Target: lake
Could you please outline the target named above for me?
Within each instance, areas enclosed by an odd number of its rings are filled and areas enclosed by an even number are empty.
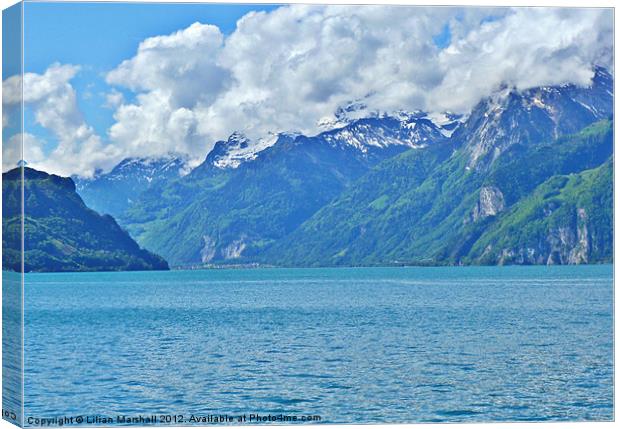
[[[613,420],[613,283],[611,266],[566,266],[562,267],[497,267],[264,269],[113,273],[27,274],[25,290],[25,417],[42,418],[79,415],[115,418],[119,416],[182,415],[186,426],[190,416],[229,415],[320,416],[322,423],[595,420]]]

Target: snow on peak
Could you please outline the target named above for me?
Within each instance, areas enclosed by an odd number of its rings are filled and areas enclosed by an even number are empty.
[[[384,115],[356,120],[343,127],[322,133],[318,136],[335,146],[351,146],[366,154],[371,148],[385,148],[396,145],[417,148],[425,147],[433,141],[443,137],[441,129],[429,120],[423,112],[405,112],[401,111],[391,115]]]
[[[150,183],[162,179],[180,177],[185,175],[190,172],[187,156],[178,154],[172,153],[157,157],[135,157],[125,158],[109,171],[98,170],[93,177],[88,178],[73,176],[77,187],[78,191],[82,191],[87,187],[102,183]]]
[[[149,182],[162,176],[182,176],[188,173],[187,158],[185,155],[171,153],[157,157],[139,157],[127,158],[123,160],[106,175],[108,180],[123,180],[126,176],[139,177]]]
[[[463,120],[462,116],[448,112],[430,115],[421,111],[399,111],[392,114],[371,114],[358,119],[351,119],[350,114],[363,112],[363,107],[338,112],[333,116],[323,118],[318,122],[321,132],[312,138],[323,140],[335,147],[352,147],[366,154],[371,148],[382,149],[395,145],[416,148],[424,147],[436,140],[449,137]],[[301,134],[297,132],[279,133],[271,133],[263,138],[252,140],[237,130],[225,141],[218,141],[207,157],[207,163],[221,169],[235,169],[245,162],[255,160],[260,152],[274,145],[280,137],[295,138]]]
[[[260,138],[255,141],[248,139],[243,133],[236,131],[229,137],[227,141],[220,141],[216,143],[213,149],[208,155],[208,159],[215,167],[223,169],[230,168],[237,168],[244,162],[256,159],[258,153],[269,147],[273,146],[278,138],[278,134],[269,133],[265,138]]]
[[[338,118],[334,116],[326,116],[319,119],[317,123],[317,127],[322,131],[327,131],[332,130],[337,128],[341,128],[348,125],[349,121]]]

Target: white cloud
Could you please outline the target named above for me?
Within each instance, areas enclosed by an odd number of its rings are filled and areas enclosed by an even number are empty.
[[[78,66],[53,64],[43,74],[29,73],[24,74],[23,92],[24,104],[33,110],[36,122],[53,133],[59,144],[42,160],[37,150],[30,151],[26,146],[34,141],[24,136],[24,158],[31,166],[62,175],[78,174],[89,175],[93,173],[95,167],[110,167],[119,160],[122,150],[113,145],[104,145],[100,138],[84,120],[77,104],[76,93],[70,82],[79,70]],[[19,94],[20,78],[13,76],[3,82],[3,90],[7,90],[6,97],[2,97],[5,104],[20,103]],[[33,160],[27,157],[34,156]]]
[[[503,19],[486,23],[453,42],[448,48],[439,54],[440,71],[444,77],[440,84],[432,93],[430,108],[466,111],[479,100],[503,84],[523,89],[539,86],[572,83],[584,86],[589,84],[593,75],[593,64],[612,67],[613,19],[609,10],[593,9],[566,9],[523,8],[514,10]]]
[[[334,113],[339,106],[362,99],[371,109],[392,110],[416,105],[419,109],[426,88],[435,85],[440,77],[436,72],[437,54],[439,50],[432,42],[432,35],[440,32],[453,10],[375,6],[358,7],[336,6],[323,7],[296,6],[281,8],[271,13],[256,13],[248,15],[238,22],[237,30],[229,37],[220,56],[220,62],[232,71],[235,84],[211,105],[202,105],[197,109],[200,119],[199,133],[207,136],[224,137],[230,129],[241,126],[247,134],[263,135],[270,131],[299,130],[306,133],[316,132],[318,120]]]
[[[192,154],[197,158],[203,157],[207,146],[202,143],[206,137],[195,134],[198,123],[196,112],[198,104],[210,105],[230,84],[230,71],[221,67],[217,62],[217,58],[222,49],[224,37],[217,27],[196,23],[187,28],[167,36],[158,36],[147,39],[140,44],[136,56],[125,61],[107,75],[107,83],[125,87],[139,93],[136,103],[120,104],[114,116],[117,122],[108,130],[111,140],[121,145],[127,153],[135,155],[162,155],[172,151]]]
[[[105,79],[109,85],[131,91],[136,95],[128,102],[116,88],[106,95],[106,106],[116,109],[106,145],[84,121],[78,109],[75,93],[69,82],[78,70],[75,66],[52,65],[43,75],[25,74],[25,101],[34,107],[37,121],[56,135],[60,143],[45,162],[62,172],[88,174],[96,167],[107,168],[124,156],[162,155],[171,152],[189,153],[195,161],[203,159],[216,140],[225,139],[236,129],[256,138],[275,132],[297,130],[311,135],[319,131],[318,122],[331,119],[338,108],[353,102],[363,102],[370,111],[416,110],[465,112],[504,83],[520,88],[566,83],[589,84],[593,64],[613,66],[613,12],[609,9],[501,8],[448,8],[369,6],[316,6],[290,5],[268,12],[251,12],[241,19],[232,35],[224,36],[216,26],[197,23],[171,34],[149,38],[140,43],[136,54],[109,72]],[[19,80],[7,80],[2,85],[8,100],[19,100]],[[448,23],[453,39],[444,50],[432,42]]]
[[[19,104],[21,102],[22,84],[22,80],[20,75],[15,75],[10,77],[3,81],[2,88],[2,100],[3,106]]]
[[[115,89],[112,89],[109,93],[104,94],[106,103],[102,106],[108,108],[115,109],[124,103],[124,97],[122,93]]]
[[[569,82],[587,84],[592,76],[592,63],[611,66],[612,16],[609,10],[529,8],[514,9],[454,8],[420,8],[373,6],[310,6],[296,5],[269,12],[249,13],[238,22],[236,31],[225,39],[215,27],[197,23],[182,31],[145,40],[134,57],[108,74],[108,82],[139,92],[136,103],[120,106],[115,116],[117,122],[110,130],[111,141],[158,152],[179,150],[202,158],[215,141],[239,129],[254,138],[273,132],[296,130],[311,134],[319,131],[318,122],[333,115],[337,108],[351,102],[362,101],[370,110],[389,111],[407,109],[466,111],[504,82],[520,88]],[[447,22],[450,26],[453,41],[445,50],[436,46],[431,38],[441,32]],[[481,25],[482,17],[495,17]]]
[[[2,128],[8,127],[11,122],[12,122],[11,117],[19,113],[20,109],[19,105],[21,102],[21,95],[22,91],[21,84],[21,76],[17,75],[8,78],[2,82]]]
[[[18,163],[22,158],[21,154],[22,152],[22,141],[21,143],[22,135],[18,134],[12,136],[5,141],[3,141],[2,150],[2,171],[5,172],[16,167]]]
[[[197,123],[196,115],[192,109],[178,106],[173,103],[169,96],[161,91],[155,90],[147,93],[138,95],[136,104],[124,104],[119,107],[113,116],[117,122],[109,129],[109,137],[116,144],[128,155],[136,156],[153,155],[164,155],[170,152],[188,153],[197,156],[203,155],[199,149],[203,146],[197,142],[198,137],[195,131]]]
[[[239,21],[237,30],[225,40],[216,27],[198,23],[170,35],[148,39],[141,43],[136,54],[108,74],[108,83],[125,87],[139,94],[135,102],[121,105],[115,114],[116,124],[111,127],[109,135],[113,142],[154,152],[183,151],[202,159],[216,140],[225,138],[235,130],[240,130],[253,137],[263,136],[272,131],[300,130],[309,133],[316,132],[318,119],[333,114],[340,105],[363,98],[374,108],[395,109],[414,104],[423,98],[423,91],[439,79],[432,64],[438,53],[431,36],[441,31],[446,21],[456,11],[446,8],[434,9],[386,7],[293,6],[280,8],[271,13],[250,13]]]
[[[2,158],[2,165],[3,171],[7,171],[16,167],[22,158],[22,146],[24,152],[23,159],[27,161],[28,165],[31,163],[35,164],[44,161],[45,157],[43,149],[44,142],[33,135],[28,133],[23,134],[19,133],[10,137],[3,145]]]
[[[107,75],[107,83],[123,85],[134,91],[159,91],[170,97],[173,104],[184,107],[192,107],[198,100],[209,103],[227,85],[229,72],[217,65],[215,59],[222,46],[224,37],[217,26],[195,23],[187,28],[166,36],[149,37],[139,45],[137,54],[132,58],[123,62]]]

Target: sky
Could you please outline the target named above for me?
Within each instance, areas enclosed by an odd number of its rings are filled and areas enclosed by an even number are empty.
[[[361,114],[407,110],[467,113],[475,104],[505,84],[522,90],[534,86],[570,83],[588,86],[595,64],[612,68],[613,16],[610,9],[496,8],[464,8],[383,6],[225,5],[191,4],[35,3],[24,5],[24,134],[20,135],[19,119],[12,115],[19,100],[20,79],[5,66],[3,82],[3,139],[24,139],[25,159],[33,167],[60,174],[90,176],[98,169],[108,170],[125,157],[183,153],[194,163],[201,162],[216,142],[239,130],[256,142],[274,133],[296,131],[311,135],[321,131],[321,124],[333,122],[336,110],[354,103],[368,106]],[[4,170],[16,161],[5,153]]]

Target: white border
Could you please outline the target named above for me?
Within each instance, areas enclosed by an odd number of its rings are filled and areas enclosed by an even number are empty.
[[[25,0],[25,2],[110,3],[116,2],[133,3],[221,3],[274,4],[306,3],[321,4],[391,4],[429,6],[469,6],[506,7],[513,6],[548,7],[601,7],[614,8],[614,22],[615,20],[615,0],[591,0],[587,1],[569,0],[543,0],[539,2],[519,0],[504,1],[500,0],[404,0],[390,0],[386,1],[378,0],[298,0],[280,1],[250,0],[190,1],[186,0],[133,0],[129,1],[117,0],[88,0],[84,1],[76,0]],[[544,427],[568,429],[589,427],[606,428],[613,428],[617,426],[612,422],[558,423],[551,423],[484,423],[484,427],[490,429],[507,427],[516,429],[523,428],[537,428]],[[617,342],[620,323],[615,316],[615,311],[618,301],[615,291],[615,281],[619,272],[619,265],[616,261],[616,250],[620,241],[619,234],[615,232],[614,237],[614,417],[615,419],[619,403],[616,391],[616,377],[619,361],[615,346]],[[454,427],[455,423],[437,424],[378,424],[372,426],[379,428],[445,428]],[[620,192],[619,185],[620,180],[615,173],[615,161],[614,163],[614,232],[620,231],[620,218],[616,216]],[[365,428],[369,425],[320,425],[326,428]],[[5,9],[20,2],[17,0],[0,0],[1,9]],[[459,423],[458,428],[477,428],[481,423]],[[618,32],[614,33],[614,63],[617,56],[618,46]],[[4,420],[0,420],[0,429],[14,428],[15,426]],[[614,97],[614,112],[618,112],[618,97]],[[616,152],[617,144],[614,120],[614,153]],[[290,428],[298,427],[298,425],[279,425],[279,427]],[[1,35],[2,23],[0,19],[0,53],[2,44]],[[615,65],[614,67],[614,96],[616,93]],[[257,428],[266,426],[248,426],[244,425],[235,427]],[[200,426],[180,427],[195,429]],[[219,425],[212,425],[208,427],[219,427]],[[2,346],[0,341],[0,353]]]

